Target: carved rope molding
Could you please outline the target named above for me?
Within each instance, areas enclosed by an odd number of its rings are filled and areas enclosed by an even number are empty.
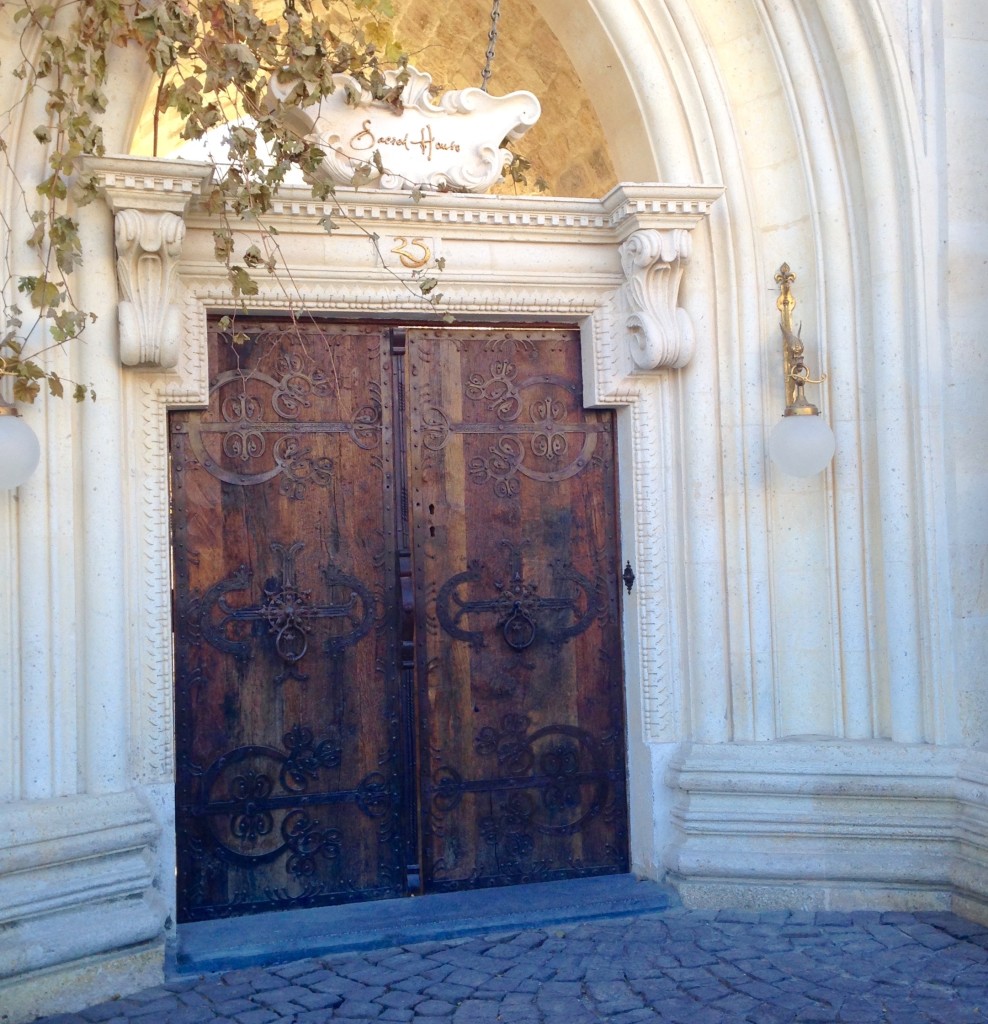
[[[630,353],[635,365],[642,370],[653,370],[666,367],[681,368],[689,362],[695,347],[694,333],[688,313],[677,304],[683,273],[691,252],[690,231],[683,229],[644,229],[633,232],[620,248],[622,265],[626,279],[625,294],[629,311],[626,320]]]

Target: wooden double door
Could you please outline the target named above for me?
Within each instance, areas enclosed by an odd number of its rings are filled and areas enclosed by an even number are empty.
[[[170,421],[175,609],[178,887],[181,920],[627,870],[626,780],[612,413],[582,409],[579,336],[564,330],[411,329],[240,318],[234,334],[211,322],[209,409],[173,414]]]

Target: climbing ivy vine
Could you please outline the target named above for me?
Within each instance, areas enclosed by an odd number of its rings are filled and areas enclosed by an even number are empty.
[[[215,175],[207,205],[217,216],[215,255],[226,268],[233,294],[242,298],[258,292],[257,275],[279,271],[277,239],[238,251],[234,228],[238,218],[259,225],[290,170],[298,169],[318,200],[332,196],[332,187],[314,176],[323,155],[316,145],[290,131],[281,108],[264,103],[271,75],[296,83],[289,102],[304,107],[334,91],[333,74],[350,74],[376,99],[400,108],[406,57],[391,32],[392,0],[284,0],[283,5],[241,0],[0,0],[0,18],[10,19],[20,35],[22,57],[15,67],[0,70],[17,78],[20,88],[15,104],[0,114],[0,150],[31,228],[27,242],[37,256],[35,273],[13,277],[11,253],[17,239],[9,202],[3,209],[3,321],[0,339],[0,377],[12,377],[14,399],[32,403],[45,387],[52,396],[95,397],[84,383],[64,381],[27,339],[44,336],[44,345],[60,346],[79,338],[93,317],[73,289],[73,272],[83,257],[76,210],[96,197],[96,182],[85,170],[85,157],[104,154],[103,119],[108,109],[108,73],[114,48],[138,48],[154,77],[154,137],[163,118],[171,114],[181,118],[183,139],[196,140],[219,126],[228,125],[225,173]],[[34,140],[44,149],[46,174],[37,185],[20,184],[7,142],[21,113],[43,107],[44,117],[33,129]],[[435,276],[423,276],[416,285],[425,302],[436,305]],[[397,78],[386,78],[385,68],[397,69]]]

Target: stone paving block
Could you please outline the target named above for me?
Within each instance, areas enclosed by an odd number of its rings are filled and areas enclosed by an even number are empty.
[[[472,995],[474,991],[473,987],[451,984],[447,980],[430,986],[423,990],[423,995],[429,998],[455,1003]]]
[[[518,1011],[535,1007],[535,994],[531,993],[507,993],[500,1001],[500,1005],[504,1013]]]
[[[376,986],[388,986],[387,971],[378,964],[352,963],[340,969],[338,973],[362,984]]]
[[[420,970],[425,962],[425,957],[415,953],[404,951],[396,952],[389,952],[389,955],[381,959],[379,962],[381,966],[390,970],[398,970],[410,968]]]
[[[795,1011],[770,1004],[760,1003],[742,1019],[750,1024],[791,1024],[795,1019]]]
[[[162,1016],[180,1005],[177,998],[174,994],[167,993],[152,1001],[144,1003],[131,1003],[132,1008],[126,1015],[131,1019],[146,1022]]]
[[[286,988],[290,986],[290,982],[286,979],[271,973],[259,972],[250,982],[255,992],[269,991],[279,988]]]
[[[214,1004],[214,1012],[218,1015],[218,1019],[234,1017],[238,1014],[245,1012],[251,1009],[256,1008],[256,1004],[250,1000],[245,998],[235,998],[218,1004]]]
[[[98,1004],[87,1009],[80,1011],[80,1016],[85,1020],[94,1023],[108,1021],[114,1017],[119,1016],[118,1005],[117,1001],[111,1001]]]
[[[173,979],[165,982],[162,987],[167,991],[175,993],[184,992],[196,988],[202,980],[200,976],[192,976]]]
[[[499,1017],[499,1006],[495,1003],[490,1001],[477,999],[469,999],[463,1001],[456,1007],[452,1016],[453,1024],[497,1024]]]
[[[852,923],[852,919],[850,915],[844,912],[834,911],[816,911],[814,914],[814,921],[819,926],[848,928]]]
[[[835,1022],[840,1020],[839,1015],[837,1010],[832,1007],[810,1006],[799,1011],[794,1019],[799,1024],[818,1024],[818,1022]]]
[[[204,1024],[216,1020],[216,1013],[207,1005],[199,1005],[197,1006],[182,1006],[172,1010],[162,1019],[169,1024]]]
[[[540,996],[555,997],[567,997],[580,998],[583,993],[583,985],[579,982],[546,981],[541,987],[540,992]]]
[[[304,959],[294,962],[280,965],[272,968],[273,973],[289,980],[292,980],[312,971],[314,964],[311,959]]]
[[[345,978],[340,978],[334,991],[348,999],[368,1002],[375,999],[386,991],[385,986],[371,985]],[[327,982],[307,987],[312,989],[328,991]]]
[[[776,996],[777,991],[773,986],[762,981],[753,980],[734,983],[737,990],[757,1000],[770,1001]]]
[[[626,982],[606,981],[608,982],[596,982],[587,984],[586,989],[587,993],[599,1002],[614,1002],[629,998],[635,1005],[640,1005],[640,998],[634,991],[630,983]]]
[[[418,943],[409,944],[401,948],[406,952],[411,952],[422,957],[426,957],[433,953],[445,951],[450,948],[450,942],[427,941]]]
[[[586,974],[588,965],[586,959],[581,957],[579,961],[556,967],[554,973],[553,980],[564,982],[570,981],[575,982],[584,981]],[[624,970],[630,970],[627,965]]]
[[[719,924],[756,924],[760,922],[760,912],[740,909],[725,909],[716,912],[714,920]]]
[[[637,1009],[616,1013],[608,1013],[604,1019],[610,1024],[649,1024],[649,1022],[659,1022],[661,1019],[655,1011],[649,1008],[642,1007]]]
[[[330,1009],[337,1007],[344,1001],[343,996],[337,993],[305,990],[303,994],[293,997],[293,1002],[298,1004],[307,1010]]]
[[[177,1005],[190,1007],[207,1005],[211,1002],[204,993],[197,989],[177,993]]]
[[[757,1000],[741,992],[732,992],[717,999],[709,1003],[709,1007],[727,1014],[742,1016],[748,1013],[758,1004]]]
[[[132,1003],[148,1003],[171,993],[163,984],[140,991],[136,993],[132,993],[127,996],[127,1000]]]
[[[548,994],[541,992],[536,995],[535,1004],[542,1013],[547,1016],[557,1016],[570,1014],[577,1016],[584,1014],[587,1008],[579,996]]]
[[[442,999],[432,998],[427,998],[416,1005],[415,1010],[416,1016],[448,1016],[455,1010],[456,1006],[454,1002]]]
[[[235,999],[244,998],[255,991],[249,983],[228,984],[223,976],[210,980],[206,980],[195,990],[214,1003],[224,1003]]]
[[[257,967],[250,967],[224,972],[221,977],[225,983],[230,984],[251,983],[257,978],[265,975],[266,972],[261,968]]]
[[[354,1018],[368,1020],[375,1020],[380,1016],[384,1008],[380,1005],[374,1002],[347,999],[334,1009],[334,1018],[349,1019]]]
[[[385,1021],[402,1022],[415,1020],[415,1016],[412,1010],[390,1007],[384,1010],[378,1019],[380,1021]],[[314,1022],[314,1024],[320,1024],[320,1022]]]
[[[486,983],[495,972],[491,970],[480,971],[475,969],[465,968],[458,968],[452,972],[446,977],[445,982],[449,984],[461,985],[475,988]]]
[[[258,1008],[253,1010],[247,1011],[232,1018],[237,1024],[270,1024],[275,1021],[279,1021],[282,1019],[280,1015],[268,1008]]]
[[[299,986],[289,986],[281,988],[256,992],[252,998],[260,1005],[268,1006],[274,1009],[284,1008],[291,1008],[296,1002],[296,997],[303,996],[309,996],[313,994],[310,989]]]
[[[719,962],[707,968],[710,975],[725,983],[732,984],[740,984],[749,980],[749,975],[744,971],[732,964]]]

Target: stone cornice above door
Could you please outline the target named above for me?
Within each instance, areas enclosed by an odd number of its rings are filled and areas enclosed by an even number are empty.
[[[292,297],[277,273],[264,281],[251,307],[273,308],[304,304],[307,308],[423,316],[432,312],[417,296],[417,281],[441,258],[446,265],[437,287],[454,316],[513,315],[585,318],[602,306],[614,304],[617,321],[625,326],[625,375],[686,365],[692,353],[692,327],[677,299],[691,248],[690,236],[724,190],[718,186],[620,184],[601,199],[430,193],[417,200],[408,194],[340,188],[330,201],[315,201],[307,190],[285,189],[279,194],[265,220],[280,251],[278,261],[290,265]],[[121,359],[125,365],[168,370],[178,365],[178,275],[209,303],[234,305],[224,269],[212,256],[216,214],[207,209],[205,195],[212,172],[211,164],[114,156],[87,163],[115,217]],[[239,245],[261,232],[248,223],[232,220]]]

